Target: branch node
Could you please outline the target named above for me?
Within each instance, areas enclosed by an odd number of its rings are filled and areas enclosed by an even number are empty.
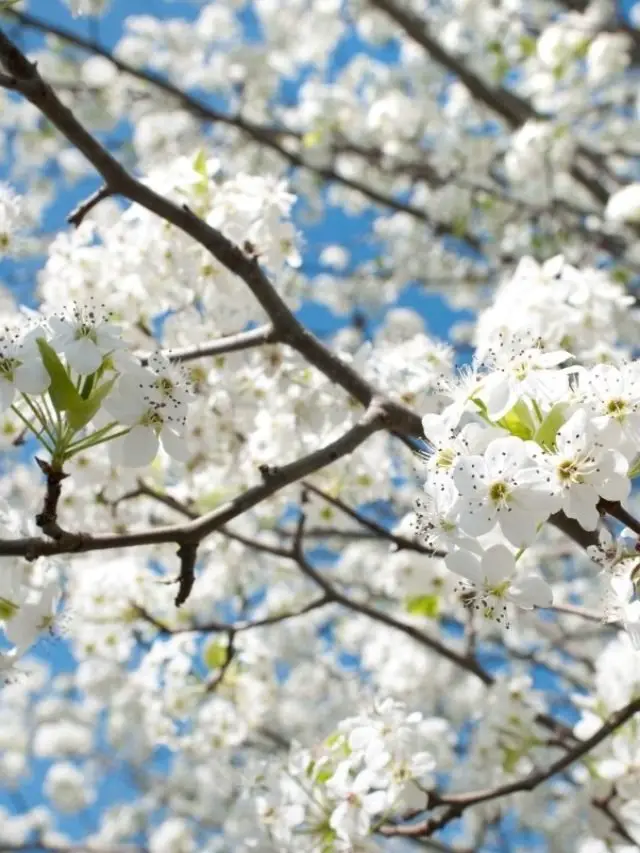
[[[115,194],[112,189],[106,185],[104,185],[92,194],[85,200],[78,205],[67,217],[67,222],[77,228],[88,214],[94,208],[103,200]]]
[[[58,542],[63,543],[69,539],[75,541],[77,537],[61,528],[57,521],[57,510],[62,488],[62,481],[68,477],[66,473],[53,467],[50,463],[36,456],[36,462],[46,477],[46,491],[42,511],[35,516],[36,525],[42,530],[45,535]]]
[[[278,468],[264,463],[258,466],[258,469],[261,475],[262,479],[266,482],[273,479],[277,475]]]
[[[179,607],[186,602],[193,588],[195,580],[195,567],[197,555],[198,543],[182,543],[179,548],[177,554],[180,560],[180,570],[178,580],[178,591],[175,598],[175,606]]]

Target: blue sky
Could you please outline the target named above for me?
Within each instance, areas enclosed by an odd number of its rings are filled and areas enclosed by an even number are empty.
[[[121,34],[123,16],[138,14],[154,15],[160,17],[178,16],[192,18],[198,13],[200,5],[179,0],[113,0],[110,11],[98,22],[82,19],[72,19],[66,6],[57,0],[32,0],[28,7],[32,14],[100,40],[105,45],[112,46]],[[310,227],[299,221],[306,245],[305,272],[312,275],[319,270],[318,255],[323,247],[334,242],[353,243],[355,260],[360,260],[365,249],[369,222],[366,216],[350,217],[336,210],[330,210],[324,220]],[[446,338],[448,329],[455,316],[438,297],[425,293],[416,287],[408,287],[399,302],[416,308],[424,316],[429,333]],[[61,828],[79,838],[93,822],[98,811],[114,799],[121,800],[128,781],[122,776],[117,776],[104,785],[95,806],[79,818],[75,817],[62,821]],[[61,193],[48,213],[46,225],[48,229],[64,227],[65,217],[79,199],[85,196],[97,183],[89,181]],[[36,762],[30,784],[23,789],[21,797],[17,799],[7,794],[0,794],[0,804],[4,802],[17,812],[23,811],[25,801],[32,804],[38,801],[41,781],[47,766],[46,762]],[[316,334],[324,334],[337,327],[341,321],[333,317],[326,309],[310,304],[303,307],[301,314],[306,323]],[[59,671],[68,669],[73,663],[63,643],[48,643],[40,645],[40,652]],[[26,46],[39,44],[40,37],[34,34],[28,34]],[[348,56],[349,44],[342,47],[342,56]],[[628,10],[633,4],[628,0],[624,0],[624,8]],[[20,292],[23,299],[28,295],[25,290]],[[0,178],[4,176],[0,163]]]

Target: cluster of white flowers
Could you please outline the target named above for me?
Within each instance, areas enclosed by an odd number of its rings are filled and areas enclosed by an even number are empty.
[[[199,342],[193,338],[206,322],[205,340],[244,328],[249,322],[264,322],[264,313],[244,283],[198,243],[137,204],[123,210],[117,204],[105,203],[83,221],[77,230],[60,232],[49,247],[47,263],[39,274],[39,291],[43,311],[56,312],[61,305],[93,299],[113,314],[131,341],[148,348],[150,330],[154,320],[169,314],[184,340],[174,341],[178,346]],[[187,207],[238,245],[246,246],[274,276],[280,289],[295,305],[299,298],[291,271],[300,264],[297,234],[289,216],[295,200],[284,181],[241,174],[229,178],[221,173],[220,161],[201,150],[189,157],[182,156],[149,171],[146,181],[155,191]]]
[[[15,328],[5,327],[0,337],[0,405],[3,412],[10,410],[51,454],[53,467],[61,471],[64,464],[79,453],[104,442],[110,442],[113,459],[119,464],[135,467],[147,465],[156,457],[160,439],[166,452],[178,460],[186,457],[185,431],[188,405],[193,399],[186,374],[159,353],[151,355],[146,368],[129,352],[119,330],[98,307],[75,307],[65,314],[46,318],[33,317],[31,323]]]
[[[60,573],[54,561],[42,558],[33,563],[20,559],[5,559],[0,584],[0,624],[5,638],[11,645],[0,653],[0,677],[9,677],[15,671],[16,665],[42,634],[52,629],[56,619],[62,592]],[[0,501],[0,520],[5,536],[12,537],[23,535],[30,529],[17,512],[4,501]]]
[[[321,744],[311,749],[298,746],[292,749],[287,766],[266,793],[257,797],[257,806],[264,832],[275,849],[284,850],[314,851],[320,849],[344,850],[359,849],[376,826],[408,811],[425,807],[427,790],[433,786],[436,763],[433,751],[438,739],[448,736],[438,720],[425,718],[419,713],[409,713],[402,704],[388,699],[376,704],[369,713],[343,720],[336,731]]]
[[[9,185],[0,181],[0,259],[14,253],[16,246],[16,238],[25,223],[25,216],[22,199],[13,190]]]
[[[523,340],[512,334],[499,332],[495,345],[456,382],[446,380],[442,386],[450,400],[440,414],[427,414],[423,420],[424,432],[433,449],[426,461],[425,497],[418,500],[418,525],[425,542],[448,550],[446,566],[464,578],[477,608],[501,622],[506,619],[506,600],[524,608],[551,606],[553,590],[540,574],[518,568],[518,559],[533,544],[542,525],[557,511],[578,522],[585,531],[595,531],[609,501],[618,504],[627,500],[637,468],[640,433],[640,365],[636,362],[580,366],[567,350],[555,348],[553,326]],[[608,569],[624,565],[623,553],[606,561]],[[547,336],[553,341],[551,350],[545,347]]]
[[[559,255],[539,264],[530,256],[522,258],[513,274],[497,288],[491,305],[480,313],[473,337],[476,348],[476,358],[481,359],[490,354],[499,333],[517,335],[520,341],[533,347],[541,340],[546,349],[568,350],[583,363],[606,361],[616,362],[628,355],[637,337],[640,314],[633,297],[620,281],[615,281],[607,271],[590,268],[576,268]]]

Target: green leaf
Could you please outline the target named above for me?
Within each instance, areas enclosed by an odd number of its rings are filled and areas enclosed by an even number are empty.
[[[67,417],[68,423],[76,432],[87,424],[95,415],[116,381],[116,377],[113,377],[94,390],[86,400],[80,398],[80,402],[72,408],[68,410]]]
[[[496,55],[496,61],[494,67],[494,74],[497,80],[500,81],[508,74],[511,69],[511,64],[505,57],[501,55]]]
[[[440,599],[438,595],[433,594],[429,595],[415,596],[407,599],[405,606],[406,611],[412,615],[418,615],[433,619],[438,617],[440,610]]]
[[[223,667],[227,661],[228,657],[228,648],[226,644],[219,640],[214,640],[206,645],[203,651],[203,661],[207,668],[211,670]]]
[[[520,759],[521,755],[520,750],[510,747],[503,747],[503,759],[502,766],[504,771],[508,773],[514,772]]]
[[[309,131],[305,133],[302,139],[302,143],[304,148],[310,148],[314,147],[318,145],[322,142],[323,136],[323,132],[318,129],[314,131]]]
[[[528,58],[535,54],[537,44],[536,39],[532,37],[527,35],[522,35],[519,40],[519,44],[523,57]]]
[[[554,447],[557,433],[565,422],[566,418],[566,405],[558,403],[553,406],[535,433],[534,440],[543,447],[550,449]]]
[[[9,8],[19,2],[19,0],[0,0],[0,11]]]
[[[632,480],[640,475],[640,455],[636,456],[628,472],[628,478]]]
[[[195,189],[200,195],[204,195],[207,193],[209,186],[209,176],[207,170],[207,157],[204,149],[200,149],[195,156],[193,163],[194,171],[200,176],[201,180],[196,184]]]
[[[50,377],[51,381],[49,389],[49,395],[56,411],[61,412],[72,410],[84,402],[72,382],[65,368],[57,354],[44,338],[38,338],[37,342],[45,368]]]
[[[528,406],[520,399],[515,405],[498,423],[501,426],[508,430],[511,434],[526,440],[532,439],[535,432],[535,426]]]
[[[612,278],[616,281],[624,285],[628,284],[632,277],[630,271],[619,267],[614,270],[612,274]]]
[[[461,238],[465,236],[467,229],[467,217],[462,215],[455,217],[452,223],[452,234],[457,237]]]

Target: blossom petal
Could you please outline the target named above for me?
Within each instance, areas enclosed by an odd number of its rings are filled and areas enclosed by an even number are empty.
[[[515,604],[524,609],[530,609],[534,607],[540,607],[544,608],[551,607],[553,603],[553,592],[550,586],[543,578],[538,575],[532,573],[523,575],[515,579],[512,583],[509,590],[508,596]]]
[[[505,545],[499,544],[487,549],[483,555],[481,561],[481,571],[489,586],[496,586],[513,575],[515,568],[515,563],[514,556]]]
[[[15,388],[13,384],[7,380],[0,377],[0,411],[6,411],[12,405],[15,395]]]
[[[185,439],[166,427],[162,427],[161,438],[164,449],[173,459],[184,462],[189,459],[190,453]]]
[[[41,360],[38,358],[26,362],[19,366],[15,371],[15,385],[21,391],[28,394],[41,394],[45,392],[50,384],[50,377]]]
[[[150,464],[154,459],[158,452],[159,442],[158,438],[154,430],[148,427],[140,426],[134,426],[123,438],[120,451],[121,455],[122,464],[127,467],[141,467]]]
[[[94,373],[101,365],[103,356],[97,346],[92,341],[85,337],[82,337],[66,345],[64,353],[70,366],[78,373],[82,375]]]
[[[445,559],[445,563],[448,569],[453,572],[462,576],[478,587],[483,587],[483,573],[480,567],[480,560],[475,556],[466,551],[458,549],[449,553]]]

